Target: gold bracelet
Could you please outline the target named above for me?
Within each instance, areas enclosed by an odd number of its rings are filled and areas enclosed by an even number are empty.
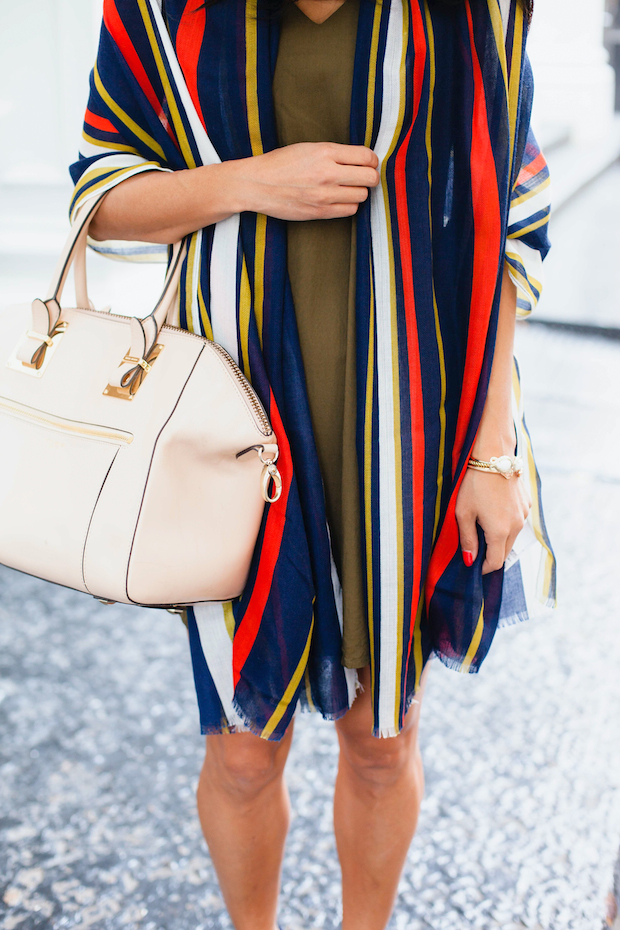
[[[521,456],[517,456],[501,455],[503,456],[493,457],[488,462],[471,457],[468,462],[468,467],[473,469],[498,474],[509,480],[513,476],[521,476],[523,469],[523,461]]]

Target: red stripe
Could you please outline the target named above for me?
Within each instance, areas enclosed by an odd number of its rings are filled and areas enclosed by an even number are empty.
[[[501,239],[501,221],[496,168],[489,133],[486,104],[482,74],[474,40],[470,0],[466,1],[466,10],[469,29],[474,81],[474,95],[472,129],[472,145],[470,157],[474,222],[474,245],[473,276],[468,337],[464,376],[452,461],[454,474],[462,452],[474,405],[484,359],[486,341],[497,281],[493,271],[499,258]],[[432,555],[426,582],[427,605],[431,602],[437,582],[458,550],[459,538],[455,512],[457,494],[464,474],[464,470],[456,482],[440,535]]]
[[[412,458],[413,542],[414,566],[412,583],[413,591],[410,620],[410,636],[405,669],[406,681],[416,617],[421,579],[422,536],[424,524],[424,492],[425,446],[423,404],[420,352],[416,314],[409,214],[407,195],[406,161],[411,135],[419,110],[423,84],[427,51],[426,35],[419,5],[411,4],[414,51],[414,71],[413,80],[414,94],[411,124],[395,158],[395,189],[399,239],[400,263],[402,270],[408,357],[409,389],[410,393]]]
[[[113,133],[117,133],[118,131],[112,123],[108,120],[93,113],[87,108],[85,114],[85,122],[90,125],[103,131]]]
[[[206,23],[206,10],[202,0],[188,0],[180,21],[176,37],[176,51],[190,94],[203,126],[206,126],[199,99],[197,76],[197,69]]]
[[[518,184],[522,183],[521,178],[529,179],[533,176],[537,174],[546,167],[546,161],[541,151],[535,159],[528,164],[522,166],[518,176],[517,183]]]
[[[169,136],[174,140],[174,135],[162,108],[161,103],[148,77],[138,54],[127,32],[116,7],[115,0],[104,0],[103,17],[105,25],[128,65],[139,85],[153,108],[160,122],[166,130]]]
[[[239,680],[241,672],[255,642],[269,594],[280,549],[285,525],[288,497],[293,475],[292,459],[290,449],[273,395],[272,393],[269,412],[272,425],[278,439],[279,453],[278,466],[283,482],[281,498],[274,504],[270,505],[266,523],[257,574],[248,606],[234,636],[233,645],[233,680],[235,688]]]

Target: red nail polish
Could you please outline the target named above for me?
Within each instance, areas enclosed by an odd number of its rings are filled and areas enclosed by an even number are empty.
[[[467,550],[463,550],[463,554],[462,552],[464,562],[467,567],[471,567],[474,562],[474,557],[472,552]]]

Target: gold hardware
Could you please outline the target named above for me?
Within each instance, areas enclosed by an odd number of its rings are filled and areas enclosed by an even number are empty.
[[[99,440],[119,442],[129,444],[133,441],[133,435],[128,432],[70,420],[32,408],[4,397],[0,397],[0,411],[16,417],[20,419],[31,420],[40,425],[56,430],[80,435]]]
[[[166,608],[167,612],[168,612],[174,615],[181,615],[185,612],[185,608],[169,607],[171,608]]]
[[[107,606],[115,604],[117,602],[113,600],[96,597],[94,598],[102,604]]]
[[[149,353],[148,360],[131,356],[128,352],[120,363],[119,367],[128,364],[138,365],[144,373],[140,374],[139,378],[133,379],[125,386],[108,384],[103,392],[104,395],[120,399],[132,401],[137,393],[146,376],[151,370],[155,361],[164,349],[164,344],[156,344]]]
[[[40,342],[45,342],[48,347],[53,347],[53,340],[47,335],[40,334],[33,331],[26,331],[26,337],[35,339]]]
[[[133,357],[126,355],[121,364],[126,363],[132,363],[137,364],[147,373],[151,371],[151,367],[145,359]]]
[[[267,436],[271,435],[272,428],[266,413],[262,404],[256,393],[243,373],[232,357],[222,346],[214,342],[210,342],[211,347],[226,360],[251,406],[259,425],[260,432]]]
[[[68,326],[68,322],[64,321],[57,325],[49,336],[29,331],[26,332],[11,354],[7,362],[7,367],[13,370],[18,371],[36,378],[41,378],[50,362]],[[43,353],[40,365],[37,367],[31,363],[24,362],[17,357],[18,350],[21,343],[24,338],[33,338],[45,344],[45,352]]]
[[[279,448],[277,448],[272,459],[264,458],[265,446],[261,444],[257,444],[249,447],[236,454],[237,459],[251,451],[256,451],[261,462],[264,466],[261,475],[261,488],[264,500],[269,503],[274,503],[280,498],[283,484],[281,475],[275,464],[279,457]],[[273,497],[269,493],[269,488],[271,480],[273,480],[275,489]]]
[[[281,497],[283,482],[279,471],[275,463],[279,456],[279,449],[277,449],[272,459],[266,459],[263,454],[265,450],[264,446],[257,446],[256,448],[260,460],[264,466],[262,471],[261,480],[261,487],[264,500],[269,503],[274,503]],[[270,496],[269,489],[271,480],[273,480],[274,486],[274,494]]]

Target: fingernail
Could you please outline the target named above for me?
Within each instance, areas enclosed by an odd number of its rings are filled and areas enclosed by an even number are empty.
[[[464,549],[462,553],[464,562],[467,567],[471,567],[474,562],[474,557],[473,552]]]

